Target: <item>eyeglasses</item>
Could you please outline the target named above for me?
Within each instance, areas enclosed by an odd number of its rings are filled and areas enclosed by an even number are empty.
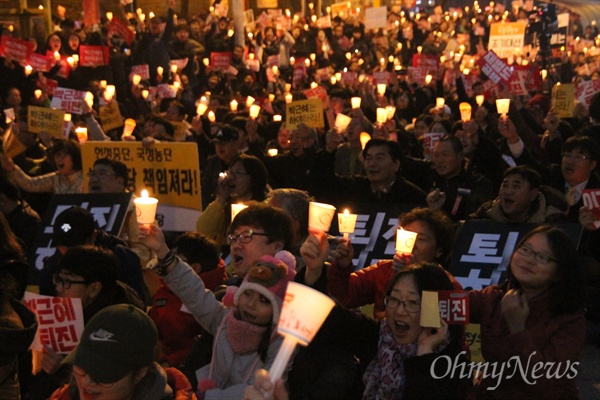
[[[247,243],[251,242],[254,235],[263,236],[268,236],[267,234],[263,233],[254,232],[253,230],[246,230],[248,231],[244,231],[237,235],[231,234],[227,236],[227,243],[230,247],[232,245],[238,240],[242,243]]]
[[[570,160],[577,161],[577,162],[591,159],[591,157],[586,155],[580,154],[567,153],[563,153],[562,156],[564,158],[568,160]]]
[[[544,254],[537,252],[536,252],[527,246],[522,246],[517,249],[517,251],[522,255],[528,257],[533,257],[533,259],[541,264],[545,265],[551,262],[556,262],[556,260]]]
[[[74,365],[73,364],[72,369],[73,373],[78,376],[83,378],[87,375],[89,379],[98,385],[107,388],[111,388],[118,380],[114,382],[110,383],[103,383],[99,382],[90,375],[82,368],[78,366]]]
[[[415,313],[420,311],[420,307],[421,303],[415,300],[405,300],[403,301],[391,296],[384,296],[384,303],[387,308],[394,310],[398,308],[401,303],[405,310],[410,313]]]
[[[104,178],[110,176],[115,176],[115,173],[114,173],[107,171],[91,171],[86,175],[90,178]]]
[[[64,289],[68,289],[70,288],[72,284],[88,284],[92,282],[84,280],[82,281],[77,281],[71,280],[67,278],[61,278],[58,274],[54,274],[52,280],[53,284],[56,286],[60,286]]]

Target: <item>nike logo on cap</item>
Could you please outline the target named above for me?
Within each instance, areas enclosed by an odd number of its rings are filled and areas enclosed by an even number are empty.
[[[114,334],[103,329],[99,329],[89,335],[89,339],[93,341],[115,342],[119,342],[116,340],[111,339],[114,335]]]

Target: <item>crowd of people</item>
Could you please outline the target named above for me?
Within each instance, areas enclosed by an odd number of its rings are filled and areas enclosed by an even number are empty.
[[[510,11],[495,3],[462,8],[388,9],[385,26],[367,30],[364,9],[308,7],[305,14],[273,9],[247,21],[242,35],[219,3],[193,16],[183,16],[170,0],[162,15],[147,15],[128,6],[90,26],[61,14],[55,17],[56,29],[43,44],[5,28],[1,35],[29,41],[35,54],[46,57],[48,67],[38,71],[4,47],[0,60],[2,152],[0,163],[0,398],[5,399],[163,399],[300,399],[577,398],[577,364],[586,341],[599,345],[598,337],[586,336],[586,326],[600,324],[600,233],[597,208],[583,199],[600,188],[600,34],[595,22],[586,26],[571,12],[565,46],[551,49],[535,27],[550,11],[534,8],[530,0]],[[128,194],[132,177],[127,163],[106,157],[90,161],[85,171],[80,144],[84,142],[137,141],[149,148],[160,142],[188,142],[197,146],[199,165],[185,165],[200,172],[202,210],[193,232],[164,232],[158,224],[138,224],[132,202],[118,236],[101,229],[88,209],[73,205],[52,219],[52,246],[57,249],[34,275],[31,257],[43,228],[41,219],[53,194]],[[354,237],[334,237],[308,226],[311,200],[369,213],[383,211],[398,218],[398,226],[417,234],[413,250],[371,263],[357,256]],[[506,280],[479,290],[463,286],[448,270],[464,221],[489,221],[510,226],[529,224],[535,226],[514,244],[506,269]],[[20,302],[33,274],[41,295],[81,299],[85,329],[76,350],[62,355],[46,345],[40,354],[41,371],[32,375],[30,344],[37,328],[36,316]],[[307,285],[337,300],[334,308],[310,345],[296,350],[274,383],[268,374],[284,338],[276,331],[289,281]],[[440,318],[438,328],[422,327],[423,291],[468,291],[470,321],[480,325],[481,355],[487,364],[540,365],[544,375],[528,369],[498,377],[481,366],[474,375],[464,328]],[[491,25],[526,20],[523,47],[506,64],[533,66],[524,95],[505,81],[495,82],[483,72],[480,61],[487,52]],[[88,91],[63,138],[33,132],[28,122],[28,107],[51,107],[54,87]],[[317,96],[323,106],[322,124],[292,123],[285,116],[290,103]],[[563,117],[553,106],[552,89],[560,84],[574,84],[572,115]],[[106,126],[99,109],[115,104],[122,118],[136,121],[133,132]],[[108,48],[108,58],[99,66],[79,65],[81,45]],[[560,227],[569,223],[583,232],[575,243]],[[472,372],[447,374],[443,359]],[[496,99],[510,99],[510,108],[500,116]],[[248,205],[232,218],[232,204]],[[357,310],[373,303],[372,316]],[[76,134],[76,127],[87,127],[87,138]],[[129,25],[131,38],[115,27]],[[472,111],[467,117],[460,108],[465,102]],[[596,93],[580,94],[583,86]]]

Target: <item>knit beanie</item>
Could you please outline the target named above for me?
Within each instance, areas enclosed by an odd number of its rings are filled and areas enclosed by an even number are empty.
[[[273,325],[277,325],[280,315],[281,309],[287,288],[288,282],[294,278],[295,270],[291,269],[281,260],[272,256],[264,255],[259,260],[252,264],[239,288],[234,295],[234,305],[238,307],[239,296],[246,290],[254,290],[266,298],[271,302],[273,309]]]

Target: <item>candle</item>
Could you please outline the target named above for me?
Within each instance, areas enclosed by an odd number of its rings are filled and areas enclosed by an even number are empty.
[[[476,98],[476,104],[477,102],[478,106],[482,106],[484,102],[485,97],[483,96],[485,95],[477,95]]]
[[[214,123],[216,121],[216,117],[214,112],[211,110],[210,112],[209,110],[208,116],[208,120],[212,123]]]
[[[445,98],[441,97],[437,97],[436,100],[436,107],[442,109],[444,108],[445,102]]]
[[[255,102],[255,98],[251,96],[248,96],[246,99],[246,108],[250,108],[254,103]]]
[[[396,107],[392,106],[388,106],[386,107],[387,119],[389,120],[393,119],[394,116],[396,111]]]
[[[150,224],[154,223],[158,201],[158,199],[150,197],[147,190],[142,190],[141,197],[134,199],[134,203],[136,208],[136,214],[138,223],[143,224]]]
[[[231,221],[233,222],[234,219],[237,214],[244,209],[248,207],[247,205],[241,204],[231,204]]]
[[[307,346],[312,340],[329,314],[335,304],[333,300],[327,296],[305,285],[294,282],[289,282],[281,311],[281,316],[278,321],[278,332],[285,338],[269,371],[270,378],[272,382],[277,381],[282,375],[295,348],[298,343],[302,345]]]
[[[176,74],[178,69],[178,66],[174,64],[173,63],[170,67],[170,70],[172,74]]]
[[[510,105],[510,99],[496,99],[497,112],[503,116],[506,116],[508,113]]]
[[[104,92],[104,97],[106,101],[108,101],[112,100],[115,94],[116,89],[114,85],[107,85]]]
[[[396,251],[404,253],[412,253],[413,247],[418,233],[405,230],[400,227],[397,231],[396,244]]]
[[[238,107],[238,103],[234,98],[230,103],[230,110],[233,111],[237,111]]]
[[[201,102],[200,102],[197,107],[197,115],[201,115],[200,116],[204,115],[204,114],[208,108],[208,107],[205,103]]]
[[[330,81],[332,85],[336,85],[337,81],[337,78],[334,76],[333,75],[330,79]]]
[[[334,125],[335,130],[339,133],[340,133],[346,130],[352,119],[349,117],[343,114],[339,113],[336,117]]]
[[[461,121],[466,122],[470,121],[472,108],[470,104],[466,102],[461,102],[459,105],[460,115],[461,113]]]
[[[311,61],[315,61],[316,59],[316,55],[315,53],[311,53],[309,56],[309,57]]]
[[[417,48],[417,52],[420,54],[422,51],[422,46],[418,46]]]
[[[60,55],[58,51],[55,51],[54,54],[54,58],[56,61],[60,60]]]
[[[280,122],[282,120],[282,116],[278,114],[274,115],[273,116],[273,121],[276,122]]]
[[[329,230],[330,225],[336,209],[334,206],[327,204],[315,202],[309,202],[309,219],[308,224],[309,228],[318,229],[316,230],[325,231]]]
[[[342,233],[344,238],[348,238],[350,234],[354,233],[356,223],[358,214],[350,214],[348,209],[345,209],[343,213],[338,213],[338,220],[339,232]]]
[[[142,96],[144,99],[145,100],[147,99],[149,95],[149,91],[147,89],[143,89],[145,90],[142,90]]]
[[[30,65],[26,65],[24,69],[24,72],[26,76],[28,76],[32,73],[33,69]]]
[[[380,84],[377,84],[377,92],[380,96],[384,96],[387,89],[387,85],[384,83]]]
[[[275,94],[271,93],[268,96],[269,102],[273,103],[275,99]]]
[[[547,71],[548,70],[545,69],[541,70],[541,76],[542,80],[545,80],[547,76]]]
[[[286,93],[284,97],[285,97],[285,102],[287,103],[291,103],[293,99],[293,95],[290,93]]]
[[[254,104],[250,106],[249,114],[250,118],[255,119],[257,118],[260,112],[261,108],[259,105],[255,104]]]
[[[270,148],[269,150],[268,148],[268,154],[270,157],[274,157],[278,155],[278,149],[274,148]]]
[[[37,89],[34,91],[34,95],[36,99],[40,99],[40,98],[42,95],[42,90],[38,89]]]
[[[385,108],[377,108],[376,113],[376,117],[377,123],[382,124],[384,124],[387,120],[387,112]]]
[[[366,132],[361,132],[360,137],[359,139],[361,144],[361,147],[364,151],[364,149],[366,146],[366,145],[370,140],[371,139],[370,135]]]
[[[203,65],[204,63],[205,67],[207,67],[210,65],[210,61],[209,58],[203,58]]]
[[[84,143],[86,142],[88,138],[88,134],[87,129],[86,127],[77,127],[75,130],[76,135],[78,139],[79,143]]]
[[[156,70],[157,70],[157,74],[158,76],[162,76],[164,71],[164,68],[162,66],[158,66]]]
[[[93,107],[94,96],[92,93],[88,91],[85,95],[85,101],[87,105],[90,109]]]
[[[133,85],[138,85],[141,81],[141,76],[137,74],[133,74],[132,77],[132,81]]]
[[[134,119],[130,118],[129,118],[124,121],[123,137],[124,136],[128,136],[132,135],[133,131],[134,130],[136,126],[136,122]]]
[[[291,89],[292,85],[290,83],[286,83],[285,86],[285,92],[288,93],[292,90]]]
[[[352,97],[351,100],[352,109],[358,109],[360,108],[362,99],[359,97]]]
[[[319,86],[317,82],[311,82],[310,87],[312,88],[310,89],[315,89]]]
[[[111,12],[106,12],[106,18],[109,22],[110,21],[113,19],[113,13]]]

